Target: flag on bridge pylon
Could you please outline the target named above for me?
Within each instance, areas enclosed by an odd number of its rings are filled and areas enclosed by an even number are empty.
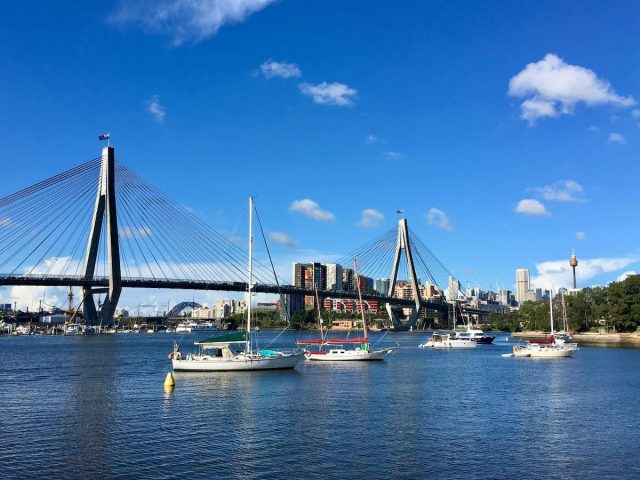
[[[106,133],[108,134],[103,134],[99,135],[98,139],[102,141],[110,139],[110,133]]]

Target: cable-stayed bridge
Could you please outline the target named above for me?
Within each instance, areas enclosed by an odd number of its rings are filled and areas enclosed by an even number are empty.
[[[148,183],[116,158],[114,147],[105,147],[101,156],[0,199],[0,286],[37,286],[80,287],[82,291],[82,310],[86,322],[111,324],[122,288],[151,288],[247,292],[246,276],[248,254],[245,248],[222,235],[184,207]],[[418,286],[427,281],[443,295],[453,276],[428,248],[408,227],[406,220],[401,219],[397,228],[388,231],[335,262],[349,267],[357,257],[361,276],[390,279],[386,293],[364,292],[363,300],[376,300],[385,305],[396,327],[413,326],[423,308],[447,312],[443,300],[423,299]],[[254,262],[254,292],[314,296],[314,290],[294,286],[275,278],[271,263],[265,260]],[[355,291],[319,291],[320,298],[357,298]],[[395,298],[394,290],[399,281],[411,287],[411,298]],[[402,320],[397,310],[413,308],[408,319]],[[105,296],[102,304],[96,306],[95,295]]]

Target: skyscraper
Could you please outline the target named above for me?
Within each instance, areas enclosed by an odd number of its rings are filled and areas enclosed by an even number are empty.
[[[354,275],[353,269],[347,268],[343,268],[343,291],[352,292],[355,290],[354,277],[353,273]]]
[[[326,287],[328,290],[339,291],[343,291],[343,267],[339,264],[326,264]]]
[[[528,269],[516,269],[516,299],[518,303],[521,303],[528,300],[528,292],[530,288],[530,277]]]
[[[448,281],[448,286],[446,294],[447,298],[449,301],[458,299],[461,290],[461,286],[459,281],[450,275]]]
[[[379,294],[383,295],[387,295],[388,293],[389,288],[390,284],[390,279],[388,278],[380,278],[376,280],[375,285],[375,289]]]

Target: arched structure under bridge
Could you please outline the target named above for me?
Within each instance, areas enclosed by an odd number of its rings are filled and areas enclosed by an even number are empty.
[[[201,308],[201,305],[195,302],[182,302],[177,304],[168,312],[167,317],[170,318],[174,318],[179,317],[182,311],[189,308],[193,309],[197,308]]]

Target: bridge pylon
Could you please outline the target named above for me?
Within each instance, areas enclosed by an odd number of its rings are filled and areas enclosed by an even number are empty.
[[[105,238],[107,249],[107,259],[109,274],[109,286],[105,288],[83,287],[82,291],[83,297],[82,302],[84,319],[87,324],[111,324],[122,289],[121,273],[115,186],[115,153],[113,147],[108,146],[103,148],[99,180],[91,228],[90,230],[84,262],[83,275],[85,279],[92,279],[95,274],[98,251],[102,229],[105,228]],[[100,308],[96,309],[94,294],[107,294]]]
[[[415,330],[422,308],[421,299],[418,279],[415,270],[409,237],[409,232],[406,218],[399,219],[397,241],[392,272],[389,285],[388,296],[394,296],[394,294],[402,252],[404,251],[408,269],[409,277],[415,303],[414,307],[409,307],[412,311],[408,319],[401,320],[397,311],[408,307],[398,307],[386,302],[386,309],[394,329],[399,330],[409,330],[412,326]]]

